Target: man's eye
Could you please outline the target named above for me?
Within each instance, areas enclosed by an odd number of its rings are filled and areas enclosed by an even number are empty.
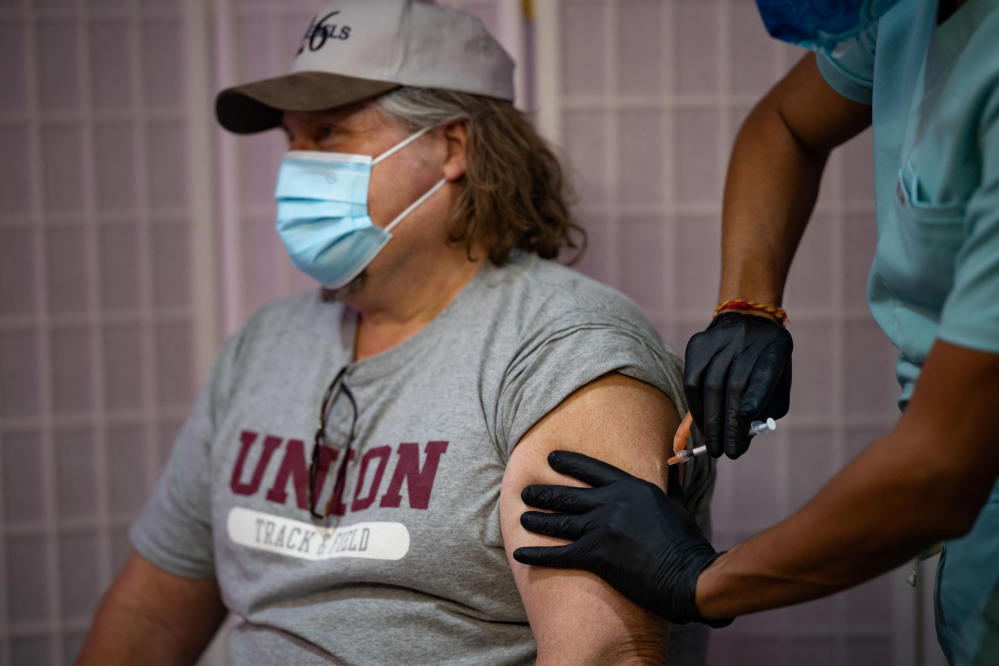
[[[317,130],[317,140],[321,140],[320,141],[328,139],[334,136],[334,131],[332,127],[319,127]]]

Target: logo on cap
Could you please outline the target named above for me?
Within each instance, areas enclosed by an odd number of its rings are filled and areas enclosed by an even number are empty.
[[[332,18],[338,15],[341,11],[337,10],[327,14],[317,21],[318,14],[312,18],[303,38],[299,48],[295,55],[301,54],[307,46],[310,51],[316,51],[323,47],[328,39],[346,40],[350,37],[351,27],[347,25],[339,25],[335,23],[326,23]]]

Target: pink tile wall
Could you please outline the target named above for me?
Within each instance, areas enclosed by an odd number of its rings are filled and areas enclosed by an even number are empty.
[[[184,31],[180,3],[24,1],[6,3],[0,18],[0,77],[5,81],[0,106],[0,581],[0,664],[71,663],[99,597],[126,555],[124,532],[151,488],[162,460],[163,437],[171,443],[180,418],[188,410],[195,391],[193,291],[212,287],[190,281],[193,224],[189,210]]]

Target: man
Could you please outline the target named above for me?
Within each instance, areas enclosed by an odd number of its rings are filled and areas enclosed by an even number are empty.
[[[529,488],[523,495],[533,505],[567,514],[525,514],[523,524],[544,534],[579,540],[561,549],[523,549],[514,555],[520,562],[595,570],[631,597],[677,621],[725,618],[816,598],[858,583],[898,565],[936,541],[945,540],[937,574],[936,620],[939,641],[953,664],[999,664],[999,342],[999,7],[995,2],[911,0],[797,5],[759,0],[758,4],[772,33],[820,50],[807,56],[763,98],[746,119],[734,146],[725,192],[721,302],[714,323],[688,344],[685,382],[693,416],[704,431],[710,453],[738,457],[747,447],[749,420],[787,411],[791,347],[779,306],[790,262],[814,202],[828,152],[873,123],[878,245],[867,291],[873,315],[900,352],[898,367],[903,414],[897,425],[831,480],[812,501],[790,518],[720,556],[690,528],[681,509],[646,484],[606,465],[574,454],[554,454],[552,467],[600,487],[592,490]]]
[[[216,100],[220,124],[242,134],[282,126],[291,146],[277,178],[277,229],[294,263],[325,288],[265,306],[227,343],[177,442],[160,485],[130,533],[136,550],[102,601],[80,663],[192,662],[229,611],[239,619],[228,640],[232,663],[496,664],[515,663],[659,663],[665,656],[667,629],[664,620],[626,600],[596,576],[581,572],[538,572],[512,562],[507,554],[529,539],[519,524],[524,484],[558,479],[543,462],[551,449],[569,447],[604,457],[663,488],[665,442],[684,408],[678,367],[640,311],[621,295],[550,261],[581,231],[568,216],[558,161],[512,104],[512,62],[474,17],[433,5],[395,0],[357,0],[329,5],[309,24],[292,74],[224,90]]]

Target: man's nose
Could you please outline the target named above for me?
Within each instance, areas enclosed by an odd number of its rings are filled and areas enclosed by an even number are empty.
[[[288,150],[318,150],[317,145],[315,141],[310,139],[307,137],[296,137],[291,142]]]

